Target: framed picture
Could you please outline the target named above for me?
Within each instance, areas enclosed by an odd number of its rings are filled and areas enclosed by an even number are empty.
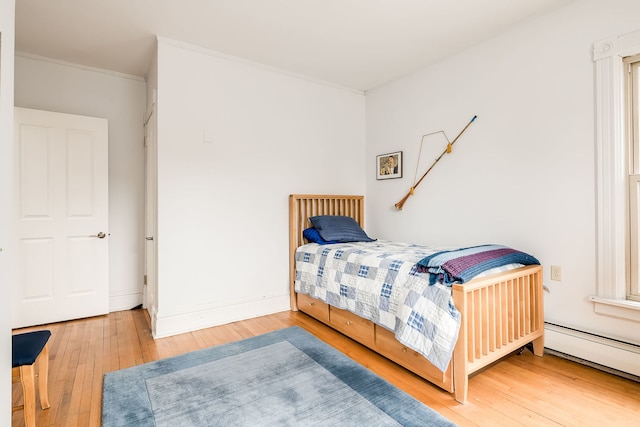
[[[389,153],[376,156],[376,178],[379,180],[385,179],[402,178],[402,151],[397,152]]]

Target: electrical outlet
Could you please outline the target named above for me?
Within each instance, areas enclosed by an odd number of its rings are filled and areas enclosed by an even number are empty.
[[[561,281],[562,279],[562,275],[561,268],[562,267],[558,266],[551,265],[550,270],[550,276],[551,280],[557,281]]]

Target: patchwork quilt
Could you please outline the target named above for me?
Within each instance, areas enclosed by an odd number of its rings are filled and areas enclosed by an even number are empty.
[[[395,333],[396,339],[424,356],[439,369],[446,370],[457,339],[461,316],[453,304],[451,289],[439,283],[429,286],[429,274],[417,272],[416,262],[442,249],[434,248],[413,244],[378,240],[374,242],[358,242],[328,245],[309,244],[299,247],[296,252],[296,275],[295,286],[296,292],[307,294],[338,308],[348,310]]]
[[[416,264],[428,257],[453,249],[398,242],[379,240],[374,242],[356,242],[327,245],[307,244],[299,247],[296,252],[296,268],[295,291],[321,300],[335,307],[349,311],[369,320],[393,332],[398,341],[421,354],[442,371],[446,370],[457,340],[461,317],[454,304],[450,285],[433,279],[433,275]],[[496,267],[482,274],[491,274],[522,266],[522,264],[514,263]]]

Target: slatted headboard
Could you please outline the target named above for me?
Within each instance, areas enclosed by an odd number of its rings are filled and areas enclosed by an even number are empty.
[[[289,198],[289,225],[290,285],[291,309],[297,312],[297,304],[295,294],[295,252],[298,247],[305,243],[303,236],[303,231],[310,226],[309,217],[320,215],[339,215],[348,216],[354,218],[364,230],[364,196],[356,195],[318,195],[292,194]]]

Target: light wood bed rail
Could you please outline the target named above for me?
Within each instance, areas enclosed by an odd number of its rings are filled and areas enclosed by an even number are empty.
[[[464,404],[467,399],[469,375],[532,342],[535,354],[542,357],[544,344],[542,267],[538,265],[528,266],[464,283],[452,286],[453,301],[463,317],[453,356],[447,371],[441,372],[422,356],[398,343],[391,333],[369,321],[304,295],[295,294],[295,249],[305,243],[302,233],[304,229],[310,226],[308,218],[317,215],[343,215],[352,217],[364,228],[364,196],[293,194],[289,199],[290,241],[290,284],[291,306],[292,311],[301,310],[378,352],[438,386],[454,394],[456,400]]]

